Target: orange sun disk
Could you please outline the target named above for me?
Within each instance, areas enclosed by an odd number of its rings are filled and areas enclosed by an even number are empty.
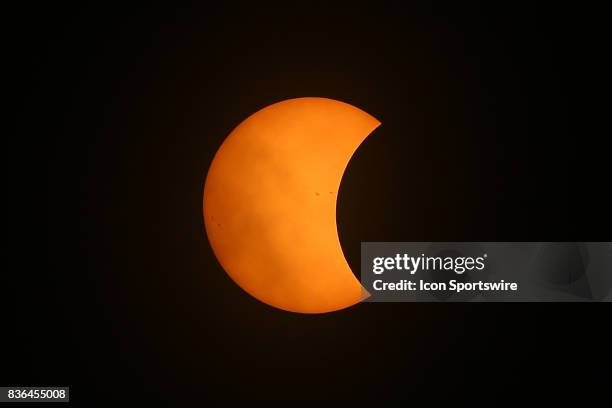
[[[306,313],[321,313],[342,309],[359,302],[362,297],[362,287],[351,271],[345,259],[339,242],[336,223],[336,198],[343,174],[352,155],[365,138],[381,123],[356,107],[335,100],[322,98],[297,98],[273,104],[253,114],[232,131],[214,157],[205,182],[203,203],[206,232],[217,259],[232,279],[249,294],[270,305],[284,310]]]

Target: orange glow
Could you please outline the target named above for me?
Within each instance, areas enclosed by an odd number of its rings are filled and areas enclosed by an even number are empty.
[[[253,114],[232,131],[218,150],[207,175],[204,191],[204,217],[207,234],[215,254],[225,270],[236,283],[254,297],[272,306],[289,311],[307,313],[322,313],[346,308],[360,301],[362,287],[351,271],[344,257],[338,238],[336,223],[336,199],[342,176],[353,153],[362,142],[381,123],[370,115],[348,104],[325,98],[297,98],[273,104]]]

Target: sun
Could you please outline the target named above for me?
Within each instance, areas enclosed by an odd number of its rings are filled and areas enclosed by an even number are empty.
[[[345,308],[360,301],[363,289],[347,264],[339,242],[336,223],[336,199],[342,177],[350,158],[361,143],[381,123],[372,116],[349,104],[327,98],[297,98],[273,104],[253,114],[232,131],[220,147],[213,160],[205,182],[203,203],[206,231],[214,253],[225,270],[236,283],[254,297],[277,308],[301,313],[321,313]]]

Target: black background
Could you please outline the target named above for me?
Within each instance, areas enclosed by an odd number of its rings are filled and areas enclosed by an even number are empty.
[[[274,102],[300,96],[326,96],[356,105],[383,122],[358,150],[345,173],[338,200],[338,229],[348,262],[357,270],[360,240],[419,241],[609,241],[609,167],[605,142],[609,135],[608,53],[602,11],[587,6],[458,4],[452,7],[395,3],[204,5],[35,6],[8,16],[17,25],[8,38],[16,50],[17,83],[17,132],[7,137],[9,262],[3,277],[8,322],[1,335],[10,342],[0,368],[4,385],[71,385],[72,405],[87,406],[141,402],[172,406],[281,399],[317,401],[320,405],[397,401],[434,404],[562,403],[603,406],[610,366],[609,306],[594,304],[364,304],[326,315],[298,315],[273,309],[248,296],[221,270],[205,237],[201,212],[202,187],[212,157],[226,135],[248,115]]]

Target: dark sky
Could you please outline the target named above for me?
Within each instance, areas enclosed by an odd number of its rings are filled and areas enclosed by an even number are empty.
[[[609,241],[609,159],[604,140],[609,137],[609,53],[602,11],[584,6],[495,5],[458,3],[454,6],[363,3],[334,7],[323,1],[278,6],[210,5],[200,5],[34,6],[8,17],[18,23],[11,39],[18,52],[20,96],[16,99],[18,134],[8,140],[10,262],[9,311],[15,321],[6,331],[14,356],[0,366],[2,383],[20,385],[70,385],[74,406],[115,405],[125,401],[175,406],[244,400],[312,398],[320,404],[394,401],[499,405],[500,401],[574,402],[584,407],[604,400],[604,369],[610,365],[609,306],[592,304],[364,304],[332,314],[309,316],[282,312],[254,300],[231,281],[214,258],[203,229],[201,199],[204,178],[213,156],[225,136],[246,116],[276,101],[303,96],[331,97],[359,107],[383,122],[354,155],[341,185],[338,204],[338,229],[349,264],[357,268],[359,241]]]

